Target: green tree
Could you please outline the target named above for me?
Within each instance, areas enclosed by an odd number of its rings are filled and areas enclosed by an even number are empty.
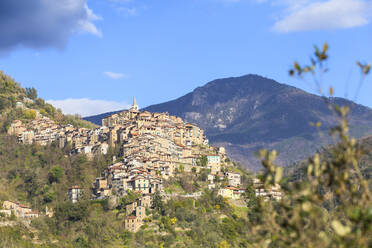
[[[44,201],[45,203],[49,203],[53,201],[55,198],[55,193],[53,192],[47,192],[44,196]]]
[[[164,216],[165,214],[165,208],[164,204],[162,200],[162,198],[158,192],[156,192],[153,197],[153,199],[152,208],[157,211],[162,215]]]
[[[198,166],[206,167],[208,164],[208,160],[207,156],[201,156],[198,160],[197,162]]]
[[[54,182],[59,182],[60,180],[63,176],[64,172],[63,168],[60,167],[60,166],[56,166],[51,169],[50,170],[48,174],[48,180],[51,185]]]
[[[64,202],[56,206],[55,211],[55,217],[58,224],[61,224],[66,221],[70,221],[75,222],[80,221],[87,217],[88,213],[88,202],[80,201],[74,204],[70,202]]]
[[[251,223],[255,224],[259,223],[260,219],[260,208],[259,201],[256,196],[254,190],[252,186],[248,187],[246,191],[246,195],[248,200],[247,206],[249,210],[248,211],[248,217]]]
[[[182,174],[184,171],[184,166],[185,165],[181,164],[179,166],[179,170]]]
[[[35,88],[33,86],[32,88],[28,88],[24,89],[26,90],[26,96],[31,99],[35,100],[37,97],[37,92]]]
[[[27,193],[29,198],[36,196],[36,194],[39,188],[39,184],[37,176],[35,172],[27,172],[23,175],[24,185],[25,190]]]

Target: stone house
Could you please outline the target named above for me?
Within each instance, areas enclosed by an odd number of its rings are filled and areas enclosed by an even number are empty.
[[[14,135],[18,136],[22,134],[22,133],[27,130],[26,129],[24,125],[23,126],[22,121],[18,120],[14,120],[16,121],[13,121],[8,130],[8,134],[10,135]]]
[[[3,204],[3,208],[9,210],[13,210],[15,211],[18,207],[18,205],[19,203],[11,201],[4,201]]]
[[[241,198],[241,194],[244,193],[244,190],[229,186],[224,188],[219,189],[218,194],[225,198],[236,199],[234,200],[239,199]]]
[[[82,197],[82,190],[80,186],[74,185],[76,186],[72,186],[68,191],[68,197],[70,201],[70,202],[75,203]]]
[[[221,163],[220,156],[216,155],[210,155],[208,156],[207,157],[208,161],[207,166],[210,170],[211,168],[211,174],[215,175],[216,174],[221,171]]]
[[[135,232],[138,231],[143,224],[143,220],[135,216],[127,216],[125,220],[125,229],[131,232]]]
[[[39,214],[35,211],[31,211],[33,210],[29,207],[25,205],[17,203],[18,202],[8,201],[4,201],[3,204],[3,208],[8,211],[5,212],[9,213],[9,211],[14,213],[15,216],[21,218],[34,218],[39,216]]]
[[[107,179],[104,177],[99,177],[101,178],[96,178],[96,180],[93,184],[93,193],[98,197],[106,197],[111,195],[112,193],[112,191],[107,182]]]
[[[146,208],[142,206],[137,206],[135,210],[136,212],[136,217],[142,220],[145,218],[146,218]]]
[[[207,179],[210,183],[213,183],[215,179],[216,176],[212,174],[208,174]]]
[[[272,187],[265,188],[262,182],[257,178],[255,178],[253,182],[254,184],[255,195],[258,197],[262,197],[266,200],[272,199],[276,200],[280,200],[282,199],[282,195],[281,188],[279,184],[274,185],[276,186],[270,186]]]
[[[145,194],[149,193],[150,184],[150,180],[143,176],[139,175],[135,177],[131,180],[131,183],[134,191],[140,191]]]
[[[36,211],[29,211],[31,212],[27,212],[24,214],[24,218],[35,218],[39,217],[39,213]]]
[[[241,182],[241,175],[239,173],[227,172],[225,173],[227,174],[225,174],[228,180],[228,184],[231,186],[237,187],[240,186]]]
[[[27,130],[23,132],[19,137],[20,141],[24,143],[25,144],[33,144],[34,137],[35,135],[34,136],[34,131],[30,130]]]
[[[139,205],[146,208],[150,208],[152,205],[152,196],[149,194],[145,195],[144,195],[140,198],[140,202]]]

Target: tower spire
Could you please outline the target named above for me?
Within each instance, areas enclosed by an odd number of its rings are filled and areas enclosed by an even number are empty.
[[[130,109],[133,110],[138,111],[139,109],[138,105],[137,104],[136,99],[137,98],[133,97],[133,103]]]

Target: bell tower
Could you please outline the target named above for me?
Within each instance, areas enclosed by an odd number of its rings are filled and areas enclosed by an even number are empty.
[[[133,103],[130,109],[130,110],[135,111],[139,111],[139,108],[136,101],[136,100],[135,96],[133,99]]]

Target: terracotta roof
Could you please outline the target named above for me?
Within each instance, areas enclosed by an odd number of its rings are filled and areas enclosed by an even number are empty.
[[[239,189],[231,186],[227,186],[229,187],[226,187],[226,189],[234,190],[238,190]]]
[[[31,208],[27,206],[22,204],[19,204],[19,207],[24,208]]]
[[[38,212],[36,211],[30,211],[28,212],[24,214],[38,214]]]

